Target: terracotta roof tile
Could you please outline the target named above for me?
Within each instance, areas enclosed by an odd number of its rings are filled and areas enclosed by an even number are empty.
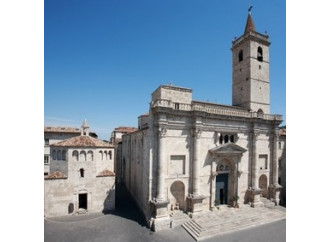
[[[90,136],[78,136],[76,137],[71,138],[52,144],[51,145],[51,146],[62,147],[99,147],[112,148],[114,147],[110,144],[98,139],[94,138]]]
[[[81,129],[80,128],[70,127],[66,127],[44,126],[44,133],[72,133],[79,134],[81,133]],[[97,137],[97,134],[94,132],[90,132],[90,135],[94,137]]]
[[[58,127],[48,126],[44,126],[44,132],[54,132],[71,133],[81,133],[81,132],[80,128],[68,127]]]
[[[111,176],[115,176],[115,173],[114,172],[107,169],[104,170],[97,175],[98,177]]]
[[[115,128],[114,132],[115,131],[129,133],[137,131],[138,129],[134,127],[129,127],[122,126]]]
[[[46,177],[44,178],[47,179],[62,179],[67,178],[67,176],[63,174],[63,173],[59,171],[56,171],[50,174]]]

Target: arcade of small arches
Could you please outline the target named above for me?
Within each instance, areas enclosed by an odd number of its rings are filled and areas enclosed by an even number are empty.
[[[230,142],[231,143],[235,143],[237,140],[237,135],[235,134],[220,134],[219,141],[220,144],[225,144]]]
[[[67,159],[66,154],[67,154],[66,150],[53,150],[52,153],[52,160],[61,160],[65,161]]]
[[[94,159],[94,152],[90,150],[86,152],[87,151],[82,150],[82,151],[73,150],[72,155],[73,161],[93,161]],[[65,150],[53,150],[52,153],[52,160],[59,160],[66,161],[67,159],[67,151]],[[112,152],[111,150],[107,151],[108,150],[104,150],[98,152],[100,160],[111,160],[112,158]]]

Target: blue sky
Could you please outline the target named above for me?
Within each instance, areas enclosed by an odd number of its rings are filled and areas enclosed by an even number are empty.
[[[113,129],[118,126],[137,126],[137,117],[148,111],[151,94],[159,85],[172,83],[176,85],[193,89],[193,99],[231,105],[232,63],[231,50],[231,41],[243,33],[248,12],[249,5],[253,5],[252,15],[257,31],[263,33],[267,31],[271,40],[270,54],[271,113],[283,115],[285,125],[286,114],[286,8],[284,0],[274,1],[252,1],[184,0],[169,0],[165,1],[155,0],[74,0],[70,1],[54,0],[44,0],[44,125],[73,126],[80,126],[84,118],[88,120],[91,130],[98,134],[99,138],[108,140]]]

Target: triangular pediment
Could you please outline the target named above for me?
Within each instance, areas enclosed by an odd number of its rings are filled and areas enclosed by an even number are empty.
[[[233,143],[226,143],[228,144],[221,145],[216,147],[209,150],[212,154],[242,154],[247,151],[246,149],[240,146]]]

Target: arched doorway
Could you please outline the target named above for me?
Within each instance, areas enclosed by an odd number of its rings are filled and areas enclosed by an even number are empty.
[[[183,210],[185,209],[184,206],[185,205],[184,201],[185,195],[184,197],[185,192],[185,188],[184,184],[180,181],[176,181],[174,182],[173,182],[170,188],[170,192],[172,196],[172,197],[170,200],[171,208],[175,208],[178,209]]]
[[[216,179],[215,201],[215,205],[221,205],[228,204],[229,202],[230,188],[229,184],[230,170],[230,162],[226,160],[224,160],[219,163],[218,164],[216,170],[217,174]]]
[[[261,193],[263,197],[267,197],[268,193],[267,186],[267,176],[264,174],[260,176],[259,179],[259,188],[262,189],[262,193]]]

